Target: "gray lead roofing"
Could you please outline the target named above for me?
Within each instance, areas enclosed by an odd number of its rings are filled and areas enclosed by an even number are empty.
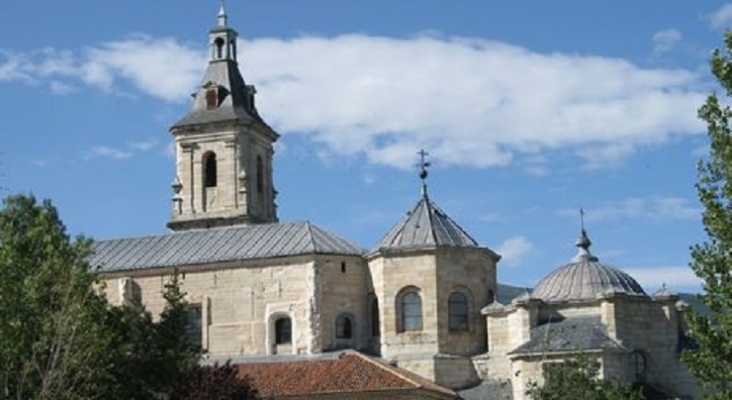
[[[540,280],[531,295],[532,298],[540,299],[546,302],[578,301],[595,299],[599,296],[620,294],[630,296],[647,296],[640,284],[628,274],[616,268],[602,264],[597,257],[591,254],[589,250],[591,242],[583,228],[581,237],[577,240],[578,253],[570,263],[559,268]]]
[[[601,322],[600,317],[579,317],[569,318],[556,322],[548,322],[533,328],[530,333],[530,340],[508,354],[521,355],[539,354],[555,352],[581,351],[611,349],[623,351],[628,351],[623,346],[608,336],[607,329]]]
[[[424,194],[416,205],[399,223],[395,225],[377,245],[373,251],[393,249],[409,249],[439,246],[462,247],[479,247],[478,243],[453,220]]]
[[[199,265],[236,261],[311,254],[363,255],[363,249],[309,222],[285,223],[236,226],[232,227],[182,231],[163,235],[98,241],[94,243],[89,261],[91,266],[100,268],[104,272]]]

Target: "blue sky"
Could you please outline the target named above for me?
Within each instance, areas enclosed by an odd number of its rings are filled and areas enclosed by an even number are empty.
[[[586,224],[599,259],[629,271],[651,292],[664,282],[677,291],[699,290],[688,268],[688,247],[704,238],[694,187],[696,161],[706,153],[705,126],[696,119],[696,109],[716,86],[708,71],[708,56],[732,22],[732,4],[719,1],[532,1],[490,2],[482,0],[440,1],[228,0],[229,23],[240,32],[240,67],[247,82],[258,86],[258,111],[281,135],[275,158],[275,180],[281,221],[310,220],[368,249],[419,199],[419,181],[414,167],[420,147],[431,153],[430,197],[482,244],[502,254],[499,281],[529,286],[574,255],[581,206],[586,210]],[[218,1],[178,0],[99,2],[26,0],[2,4],[0,23],[0,130],[3,140],[0,181],[5,193],[26,192],[55,201],[71,233],[106,238],[164,233],[169,213],[174,166],[167,127],[186,111],[206,63],[206,37],[218,10]]]

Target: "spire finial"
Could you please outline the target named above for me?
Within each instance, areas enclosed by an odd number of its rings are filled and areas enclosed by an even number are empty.
[[[585,212],[583,208],[580,208],[579,213],[580,211],[581,232],[580,236],[577,240],[576,245],[579,249],[578,255],[573,260],[578,260],[587,259],[593,261],[597,261],[597,258],[591,255],[589,249],[592,243],[587,234],[585,227]]]
[[[580,214],[581,230],[581,234],[579,239],[577,240],[576,245],[585,251],[589,251],[589,247],[591,246],[591,242],[586,232],[585,225],[585,212],[583,208],[580,208],[579,212]]]
[[[419,177],[422,182],[422,195],[426,197],[427,191],[427,187],[426,180],[428,176],[428,172],[427,168],[432,164],[427,160],[429,153],[422,149],[417,153],[420,157],[420,161],[418,165],[419,169],[420,169],[419,173]]]
[[[581,222],[581,229],[583,233],[585,230],[585,212],[583,208],[581,207],[579,210]]]
[[[227,16],[225,8],[225,0],[220,0],[220,9],[218,15],[218,26],[221,27],[226,27],[227,25]]]

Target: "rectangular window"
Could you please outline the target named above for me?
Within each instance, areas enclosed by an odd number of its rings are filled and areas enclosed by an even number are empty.
[[[187,336],[190,344],[198,347],[202,347],[202,306],[199,304],[189,304],[187,308]]]

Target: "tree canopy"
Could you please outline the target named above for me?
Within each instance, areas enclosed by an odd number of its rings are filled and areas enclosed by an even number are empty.
[[[622,386],[610,380],[606,380],[599,377],[600,363],[583,353],[562,362],[545,364],[543,372],[543,385],[536,382],[530,383],[527,393],[532,400],[559,400],[572,399],[595,400],[642,400],[640,391]]]
[[[83,237],[71,239],[50,200],[38,204],[32,196],[17,195],[6,198],[0,214],[0,399],[95,399],[180,400],[214,398],[221,400],[256,399],[256,392],[246,380],[239,381],[234,368],[228,365],[200,367],[201,349],[190,344],[187,337],[187,304],[176,275],[172,275],[163,293],[166,304],[160,318],[154,319],[137,299],[118,306],[111,305],[104,296],[98,272],[87,263],[92,241]],[[182,390],[197,393],[198,397],[181,396]],[[225,385],[220,388],[211,382]]]
[[[689,334],[695,343],[694,349],[685,351],[684,360],[699,382],[708,388],[707,399],[732,399],[732,312],[732,271],[732,197],[732,137],[730,133],[729,119],[732,114],[726,103],[732,94],[732,30],[725,33],[725,48],[714,50],[711,60],[711,70],[723,90],[723,95],[711,94],[699,111],[699,117],[707,123],[710,150],[708,158],[698,164],[699,177],[696,187],[698,196],[704,208],[703,219],[707,240],[692,247],[692,268],[703,284],[703,292],[699,297],[709,310],[707,316],[690,311],[687,321]]]

